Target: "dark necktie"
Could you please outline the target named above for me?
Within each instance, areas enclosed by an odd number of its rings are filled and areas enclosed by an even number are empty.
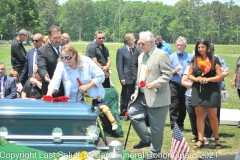
[[[59,57],[59,47],[55,48],[57,49],[57,54]]]
[[[129,48],[130,55],[132,56],[133,55],[132,52],[132,48]]]

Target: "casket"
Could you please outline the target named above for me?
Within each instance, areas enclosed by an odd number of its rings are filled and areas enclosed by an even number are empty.
[[[0,128],[6,127],[8,134],[3,136],[11,143],[14,143],[49,152],[59,152],[59,151],[72,153],[80,151],[87,151],[96,150],[97,148],[95,143],[96,137],[86,135],[87,128],[92,125],[96,125],[96,120],[98,116],[99,112],[98,110],[91,111],[91,105],[85,102],[81,103],[73,101],[63,102],[52,102],[40,100],[22,99],[0,99]],[[59,130],[63,133],[54,133],[53,131],[54,129],[59,131]]]

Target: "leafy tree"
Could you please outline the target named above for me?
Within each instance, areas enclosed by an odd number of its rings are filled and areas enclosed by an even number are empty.
[[[20,28],[24,28],[31,31],[34,28],[40,23],[39,18],[39,10],[37,8],[36,2],[33,0],[15,0],[16,12],[15,11],[16,25]]]

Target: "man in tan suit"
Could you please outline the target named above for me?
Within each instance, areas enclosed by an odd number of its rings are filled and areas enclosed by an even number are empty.
[[[171,97],[170,92],[169,82],[172,76],[172,70],[170,60],[167,52],[160,50],[155,47],[155,43],[153,34],[149,31],[139,33],[139,43],[143,53],[141,53],[138,59],[138,72],[134,95],[131,96],[132,102],[129,111],[129,117],[134,128],[141,140],[138,144],[134,146],[134,149],[139,149],[145,147],[149,147],[151,143],[151,149],[148,153],[146,159],[154,159],[160,156],[163,140],[163,136],[165,123],[168,112],[169,106],[171,101],[170,98]],[[149,116],[151,135],[148,131],[144,119],[146,115],[150,115]]]

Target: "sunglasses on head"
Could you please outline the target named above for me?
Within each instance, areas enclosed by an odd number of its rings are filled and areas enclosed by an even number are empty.
[[[36,43],[42,40],[33,40],[32,38],[32,42],[36,42]]]
[[[105,39],[105,37],[100,37],[97,39]]]
[[[72,56],[64,56],[66,57],[61,57],[62,62],[63,61],[67,60],[71,60],[72,58]]]

